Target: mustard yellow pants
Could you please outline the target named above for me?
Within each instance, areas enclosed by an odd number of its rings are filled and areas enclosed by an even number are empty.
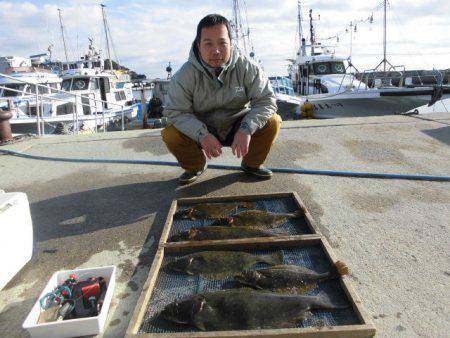
[[[172,125],[162,130],[162,138],[170,152],[175,156],[182,168],[189,172],[196,172],[202,169],[206,162],[206,158],[201,148],[200,144],[182,133]],[[281,118],[278,114],[274,114],[267,122],[265,126],[258,130],[252,135],[247,155],[243,157],[242,164],[246,166],[255,168],[261,166],[264,162],[269,152],[279,133],[281,125]]]

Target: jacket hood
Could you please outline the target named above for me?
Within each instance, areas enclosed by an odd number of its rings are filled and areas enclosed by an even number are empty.
[[[197,69],[205,73],[209,76],[212,76],[206,67],[203,65],[198,47],[195,41],[192,44],[189,55],[189,57],[188,61]],[[237,49],[233,47],[231,47],[231,54],[229,62],[223,67],[223,71],[229,70],[233,69],[236,64],[237,60],[240,55]]]

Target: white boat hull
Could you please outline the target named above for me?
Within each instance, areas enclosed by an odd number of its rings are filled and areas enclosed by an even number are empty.
[[[277,103],[280,115],[286,119],[295,119],[300,117],[300,107],[307,99],[314,105],[315,111],[315,117],[320,118],[355,117],[369,116],[388,115],[404,113],[429,103],[432,98],[433,88],[429,87],[421,88],[390,88],[382,89],[346,92],[332,95],[324,94],[301,96],[288,100],[284,97],[277,97]],[[448,87],[444,92],[441,99],[445,99],[450,98],[450,90]]]
[[[120,129],[122,124],[122,111],[115,110],[102,113],[86,115],[78,115],[78,118],[72,114],[53,116],[48,116],[40,119],[41,133],[44,132],[46,134],[59,133],[61,126],[65,126],[67,130],[77,131],[75,126],[79,125],[77,130],[86,132],[100,130],[111,130]],[[13,134],[38,134],[38,125],[36,117],[21,117],[23,116],[11,119],[11,126]],[[125,129],[127,123],[136,119],[137,115],[138,106],[135,104],[124,109],[124,119]],[[44,130],[42,130],[42,126],[44,126]]]

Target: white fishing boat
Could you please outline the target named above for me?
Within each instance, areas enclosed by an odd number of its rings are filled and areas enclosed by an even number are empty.
[[[20,87],[8,89],[7,94],[11,92],[21,96],[27,94],[27,103],[25,104],[5,98],[1,99],[3,105],[7,104],[13,113],[13,117],[10,121],[13,133],[31,133],[36,134],[89,132],[125,129],[128,123],[137,117],[138,105],[133,97],[132,86],[129,74],[125,71],[114,69],[111,59],[105,60],[101,57],[101,52],[94,47],[93,40],[89,38],[90,42],[88,52],[80,60],[61,62],[61,77],[57,79],[61,86],[61,90],[51,87],[49,83],[43,83],[35,84],[28,79],[16,80]],[[0,78],[13,81],[13,76],[6,74],[0,74]],[[28,88],[35,88],[34,91],[27,92]],[[106,26],[106,17],[104,21]]]
[[[50,94],[59,88],[62,80],[59,76],[48,69],[34,66],[32,62],[31,58],[26,58],[15,56],[9,56],[5,57],[0,57],[0,72],[10,77],[0,77],[0,96],[2,105],[6,106],[8,101],[18,110],[25,112],[31,109],[35,103],[36,92],[40,95],[45,95]],[[44,87],[38,85],[44,85]]]
[[[281,92],[275,87],[280,115],[286,118],[300,116],[301,107],[307,100],[314,105],[315,117],[326,118],[398,114],[406,112],[426,104],[432,105],[438,100],[450,98],[450,87],[443,84],[443,74],[436,72],[434,82],[426,84],[422,81],[414,82],[412,74],[404,71],[404,67],[394,67],[386,60],[386,43],[384,51],[384,60],[374,69],[360,73],[359,79],[348,70],[355,69],[349,58],[337,56],[330,48],[316,41],[311,9],[309,13],[310,29],[310,44],[306,46],[306,40],[303,36],[301,6],[299,0],[298,7],[299,41],[300,48],[295,59],[289,67],[289,74],[295,94],[291,95]],[[382,70],[378,69],[383,65]],[[386,0],[384,4],[386,10]]]

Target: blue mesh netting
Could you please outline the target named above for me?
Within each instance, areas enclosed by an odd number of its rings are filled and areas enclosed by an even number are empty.
[[[139,333],[197,332],[195,328],[169,323],[159,316],[162,309],[168,304],[180,298],[195,294],[237,287],[236,283],[230,278],[213,281],[200,276],[191,276],[169,273],[163,268],[167,263],[183,255],[168,255],[164,259],[143,321]],[[326,254],[320,246],[314,246],[283,249],[284,264],[292,264],[301,265],[321,273],[329,270],[331,266]],[[331,311],[313,310],[312,315],[297,326],[299,327],[350,325],[361,324],[353,309],[348,309]],[[319,293],[325,293],[335,302],[342,303],[346,301],[347,297],[338,280],[330,280],[319,283],[317,288],[308,291],[305,295],[315,295]],[[253,254],[266,254],[275,252],[277,250],[266,250],[262,251],[246,251]],[[266,264],[258,264],[252,268],[262,267]]]

